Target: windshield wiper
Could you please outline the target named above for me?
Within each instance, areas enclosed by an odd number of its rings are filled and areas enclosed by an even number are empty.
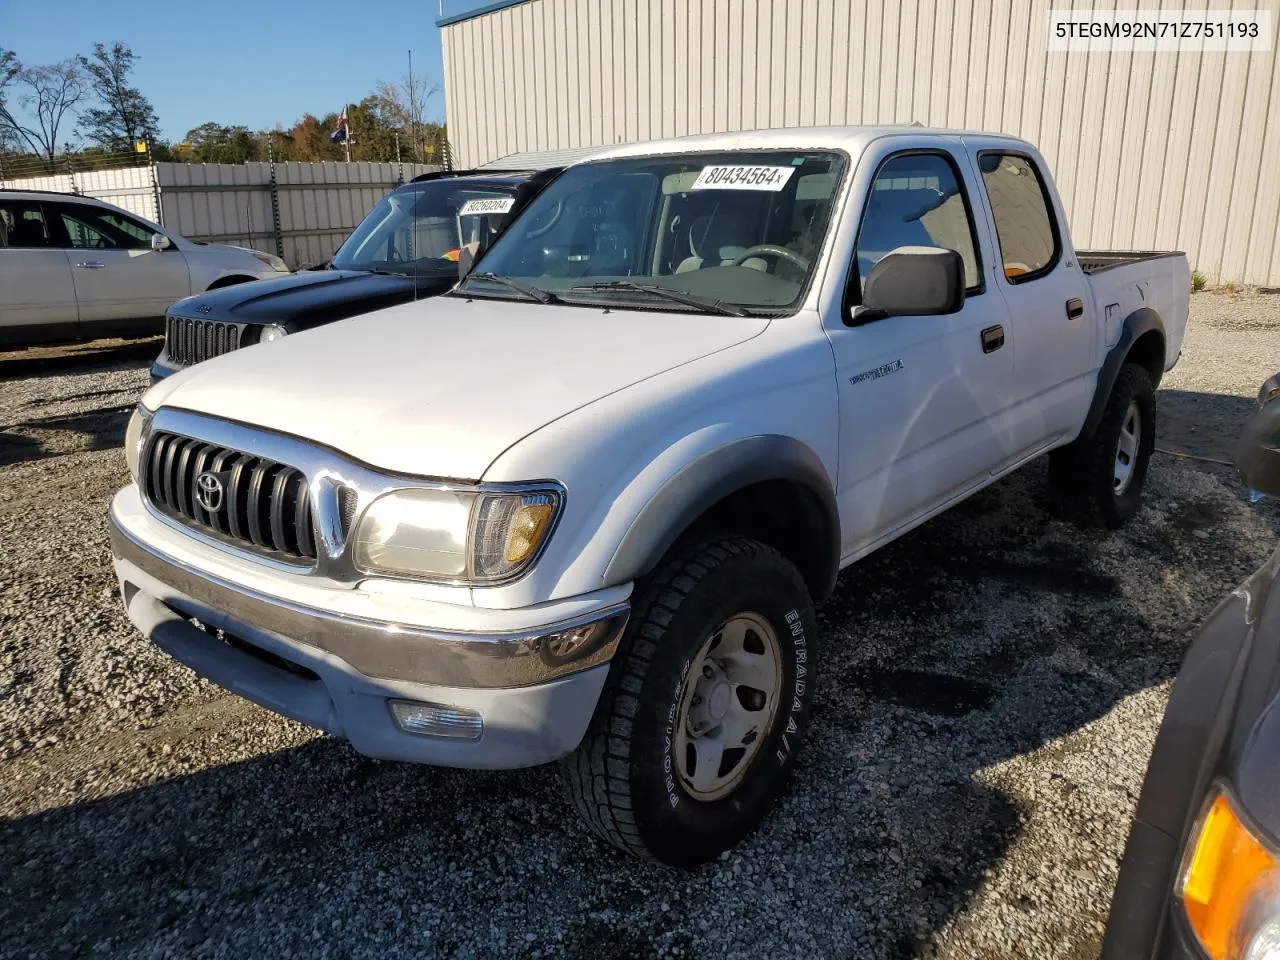
[[[750,312],[740,306],[715,299],[672,289],[661,285],[625,280],[614,280],[574,286],[569,288],[570,292],[577,291],[600,291],[619,290],[645,293],[697,308],[705,312],[742,317],[749,316]]]
[[[518,292],[528,299],[545,304],[562,302],[557,295],[533,286],[522,283],[511,278],[491,273],[471,273],[464,279],[468,281],[475,280],[500,284]]]

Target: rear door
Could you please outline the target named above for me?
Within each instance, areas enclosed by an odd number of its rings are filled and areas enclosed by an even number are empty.
[[[83,334],[88,335],[108,335],[119,332],[132,332],[154,325],[158,333],[167,306],[191,293],[187,263],[182,253],[173,247],[160,251],[151,250],[151,228],[111,209],[80,203],[62,201],[45,205],[54,215],[71,263]]]
[[[47,212],[42,202],[7,198],[0,194],[0,342],[29,342],[75,337],[77,330],[77,305],[68,255],[54,243],[55,234],[47,218]]]
[[[1023,144],[1013,149],[1007,141],[965,138],[973,163],[979,172],[986,201],[982,205],[996,249],[995,269],[989,272],[995,293],[1007,303],[1012,331],[1017,441],[1015,455],[1022,456],[1075,436],[1083,422],[1095,389],[1097,364],[1094,306],[1088,286],[1068,241],[1062,211],[1056,206],[1042,159]]]
[[[918,519],[985,482],[992,466],[1008,458],[1013,438],[1004,416],[1012,401],[1013,355],[1002,334],[1007,317],[1003,300],[988,289],[982,270],[990,255],[976,218],[975,187],[958,139],[943,141],[933,136],[912,147],[910,138],[883,139],[867,150],[853,185],[862,213],[849,270],[844,305],[825,323],[836,357],[840,411],[839,490],[845,560],[864,552]],[[877,260],[901,246],[931,246],[957,250],[965,264],[967,291],[963,309],[952,315],[891,317],[849,326],[851,306],[860,302],[863,281]]]

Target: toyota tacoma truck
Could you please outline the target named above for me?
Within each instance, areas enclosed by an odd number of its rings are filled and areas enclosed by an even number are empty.
[[[323,269],[307,270],[250,287],[226,287],[178,300],[166,312],[164,348],[150,370],[152,382],[211,357],[382,308],[446,293],[512,216],[555,176],[557,168],[506,172],[443,171],[421,175],[385,196],[354,230]]]
[[[593,831],[623,850],[678,866],[705,862],[745,837],[781,792],[808,731],[814,684],[828,682],[816,653],[814,606],[832,593],[838,571],[1035,458],[1052,454],[1051,478],[1068,504],[1113,527],[1137,510],[1156,430],[1155,386],[1178,356],[1188,311],[1189,269],[1181,253],[1076,252],[1044,161],[1031,144],[1004,136],[902,127],[846,127],[742,132],[617,147],[570,166],[522,211],[449,295],[326,326],[184,370],[149,390],[127,428],[126,455],[133,478],[109,509],[115,565],[129,617],[155,644],[215,683],[275,711],[343,738],[370,757],[474,768],[508,768],[559,761],[571,800]]]

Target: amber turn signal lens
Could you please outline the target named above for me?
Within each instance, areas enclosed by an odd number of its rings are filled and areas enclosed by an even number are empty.
[[[526,502],[519,507],[510,524],[504,558],[511,563],[521,563],[534,552],[539,544],[553,515],[553,505],[548,497],[526,498],[536,502]]]
[[[1234,960],[1245,956],[1254,931],[1245,928],[1253,905],[1280,880],[1280,862],[1242,823],[1227,795],[1219,790],[1202,817],[1183,875],[1181,893],[1187,917],[1202,946],[1213,960]]]

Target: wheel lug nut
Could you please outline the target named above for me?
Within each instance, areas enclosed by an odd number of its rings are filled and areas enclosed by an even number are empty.
[[[692,706],[699,706],[703,701],[701,695],[695,695],[692,699]]]
[[[713,671],[710,665],[704,664],[702,671],[703,676],[707,679],[712,679],[714,675]]]

